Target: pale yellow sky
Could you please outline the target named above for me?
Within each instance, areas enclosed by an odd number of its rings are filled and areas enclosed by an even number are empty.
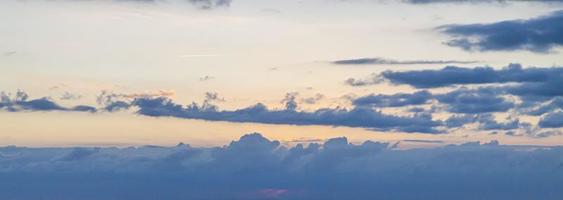
[[[287,92],[298,92],[305,98],[321,94],[325,97],[316,105],[301,105],[306,111],[322,107],[348,106],[348,102],[340,97],[352,94],[359,96],[374,93],[389,94],[414,91],[411,87],[382,85],[355,88],[342,84],[348,77],[361,78],[386,70],[439,69],[444,65],[400,65],[348,66],[329,64],[332,60],[368,57],[379,57],[400,60],[446,60],[479,61],[479,63],[458,65],[467,67],[489,65],[498,68],[514,63],[521,63],[525,66],[541,66],[546,67],[563,64],[563,57],[556,53],[542,54],[527,52],[468,52],[442,45],[446,37],[432,30],[436,26],[455,23],[480,23],[536,17],[561,8],[557,5],[524,2],[505,5],[467,4],[413,5],[391,2],[384,3],[327,1],[277,1],[237,0],[231,7],[214,10],[198,10],[183,4],[140,4],[128,2],[20,1],[8,1],[0,10],[0,91],[25,90],[34,97],[52,96],[57,97],[68,91],[84,97],[72,102],[62,101],[62,105],[94,104],[96,95],[105,89],[119,93],[137,93],[164,90],[175,92],[174,101],[184,104],[203,101],[205,92],[216,92],[227,101],[218,103],[223,109],[235,109],[261,102],[273,108],[282,108],[280,101]],[[438,135],[385,133],[349,128],[337,128],[321,126],[296,126],[225,123],[182,119],[141,117],[131,113],[108,113],[88,114],[66,113],[18,113],[0,112],[0,145],[12,144],[38,146],[61,145],[101,145],[172,144],[182,141],[200,145],[222,144],[249,132],[260,132],[269,137],[285,141],[301,138],[324,139],[343,135],[354,141],[366,140],[437,139],[451,142],[496,139],[513,144],[563,144],[561,137],[538,139],[523,137],[489,136],[485,134],[460,134]],[[206,81],[199,80],[206,76],[214,77]]]

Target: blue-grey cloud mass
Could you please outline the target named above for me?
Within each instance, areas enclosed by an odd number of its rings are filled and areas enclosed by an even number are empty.
[[[410,93],[398,93],[390,95],[377,94],[373,94],[356,98],[352,103],[357,106],[362,106],[385,107],[401,107],[411,105],[419,105],[428,103],[433,97],[431,93],[425,90],[419,91],[409,94]]]
[[[559,46],[563,45],[563,17],[563,11],[557,11],[545,16],[524,20],[510,20],[486,24],[478,24],[450,25],[442,26],[438,28],[441,32],[455,37],[455,39],[449,40],[446,44],[453,47],[458,47],[466,50],[489,51],[507,51],[524,50],[543,53],[547,52]]]
[[[436,96],[439,102],[447,105],[447,111],[454,113],[479,113],[500,112],[504,112],[514,107],[516,105],[512,102],[507,100],[498,94],[496,90],[485,88],[477,89],[473,90],[471,89],[461,88],[448,93],[442,94]]]
[[[9,146],[0,148],[0,199],[41,199],[45,197],[56,199],[270,199],[448,199],[507,199],[524,200],[533,199],[560,200],[563,194],[560,187],[563,183],[563,149],[559,147],[521,147],[500,145],[497,141],[481,144],[477,142],[427,149],[398,150],[388,143],[366,141],[361,144],[351,144],[344,138],[333,138],[322,144],[297,145],[290,148],[281,146],[280,142],[268,140],[259,134],[248,134],[224,147],[204,148],[195,148],[182,143],[174,147],[150,146],[122,148],[91,148],[87,147],[67,148],[30,148]]]
[[[431,88],[444,87],[456,85],[478,84],[499,83],[537,83],[539,84],[550,81],[559,81],[563,76],[563,67],[539,68],[532,67],[524,68],[519,64],[511,64],[501,69],[495,69],[491,67],[485,67],[465,68],[453,66],[447,66],[441,69],[436,70],[432,69],[424,70],[398,71],[386,71],[381,73],[380,76],[394,84],[406,84],[418,88]]]
[[[25,92],[20,90],[13,95],[4,92],[0,92],[0,110],[6,110],[11,112],[24,111],[67,111],[90,112],[95,112],[98,110],[94,107],[85,105],[81,105],[70,108],[64,107],[59,105],[48,97],[44,97],[35,99],[29,99],[29,95]]]
[[[357,107],[352,109],[335,109],[329,108],[319,109],[311,112],[303,111],[297,111],[295,99],[291,99],[284,101],[286,108],[283,110],[270,110],[264,105],[259,103],[249,107],[230,111],[226,110],[220,111],[216,107],[209,104],[205,104],[199,105],[195,103],[185,106],[175,103],[169,99],[161,97],[159,98],[138,98],[131,102],[131,105],[139,108],[137,113],[143,115],[157,117],[173,117],[193,119],[200,119],[214,121],[247,122],[274,124],[305,125],[322,125],[337,126],[356,127],[387,131],[419,132],[432,133],[438,132],[435,128],[441,125],[441,121],[434,121],[430,115],[397,116],[387,114],[368,108]]]

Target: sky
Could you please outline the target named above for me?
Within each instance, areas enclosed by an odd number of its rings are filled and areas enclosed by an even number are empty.
[[[242,0],[224,1],[204,0],[184,1],[180,0],[130,1],[97,0],[91,1],[69,0],[48,1],[38,0],[4,1],[0,11],[0,87],[3,92],[0,107],[0,145],[44,146],[93,146],[172,145],[182,141],[204,147],[222,145],[249,132],[260,132],[269,138],[279,140],[291,146],[302,140],[322,141],[334,137],[344,136],[356,143],[371,140],[394,142],[404,140],[439,140],[449,144],[496,140],[506,144],[562,146],[563,92],[558,85],[563,79],[561,48],[563,4],[556,1],[390,1],[348,0],[272,1]]]
[[[0,5],[0,199],[261,199],[528,199],[563,200],[563,55],[563,0],[516,1],[500,0],[117,0],[3,0]]]

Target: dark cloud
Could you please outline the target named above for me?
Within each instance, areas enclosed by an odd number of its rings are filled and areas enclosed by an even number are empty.
[[[542,116],[538,124],[540,127],[545,128],[559,128],[563,127],[563,111],[559,110],[549,113],[548,113]]]
[[[529,108],[523,110],[523,113],[531,115],[537,116],[559,109],[563,109],[563,97],[559,96],[558,96],[546,102],[541,103],[535,107]]]
[[[469,114],[453,115],[448,118],[445,122],[447,126],[451,128],[456,127],[460,127],[466,124],[478,123],[479,130],[511,130],[521,128],[526,128],[530,126],[529,124],[520,122],[518,119],[513,119],[509,118],[504,122],[498,122],[492,114],[488,113],[482,114]]]
[[[507,51],[524,50],[545,53],[556,47],[563,45],[563,17],[563,11],[558,11],[546,16],[525,20],[514,20],[504,21],[488,24],[447,25],[437,28],[442,32],[458,38],[448,41],[446,44],[450,46],[457,47],[467,50],[488,51]]]
[[[401,140],[401,142],[406,142],[421,143],[427,143],[440,144],[445,142],[441,140],[421,140],[409,139],[407,140]]]
[[[193,4],[202,9],[210,9],[220,7],[229,7],[231,3],[231,0],[187,0],[187,2],[189,2]]]
[[[53,101],[49,97],[45,97],[36,99],[29,99],[29,95],[25,92],[20,90],[13,95],[3,92],[0,93],[0,108],[11,112],[24,111],[67,111],[90,112],[95,112],[96,108],[88,106],[77,106],[73,108],[67,108],[59,105]]]
[[[285,110],[271,110],[262,104],[257,104],[246,108],[230,111],[219,111],[217,107],[204,104],[200,105],[193,103],[185,107],[181,105],[177,104],[166,98],[137,98],[130,104],[139,108],[138,114],[157,117],[173,117],[208,120],[215,121],[248,122],[272,124],[305,125],[322,125],[337,126],[358,127],[386,131],[420,132],[431,133],[437,133],[436,127],[441,125],[441,121],[434,121],[430,115],[397,116],[384,114],[369,108],[337,109],[326,108],[317,110],[312,112],[301,111],[297,111],[298,106],[295,100],[295,96],[289,93],[284,100]]]
[[[419,91],[411,94],[405,93],[399,93],[391,95],[373,94],[366,96],[361,97],[354,99],[352,103],[357,106],[362,106],[385,107],[401,107],[411,105],[419,105],[428,103],[433,97],[431,93],[425,90]]]
[[[523,126],[528,126],[527,124],[523,124],[517,119],[509,119],[508,121],[504,122],[498,122],[494,117],[492,114],[486,113],[488,114],[482,114],[477,117],[477,121],[479,122],[479,128],[482,130],[509,130],[521,128]]]
[[[196,148],[186,145],[167,147],[91,148],[44,148],[0,147],[0,196],[4,199],[40,199],[46,196],[55,199],[172,199],[361,199],[458,199],[462,200],[479,199],[559,199],[562,195],[563,175],[561,161],[562,147],[522,147],[502,145],[495,141],[483,144],[476,142],[437,148],[397,150],[391,148],[388,143],[367,141],[361,144],[352,144],[345,138],[332,138],[321,144],[297,145],[290,148],[281,146],[280,142],[270,140],[258,134],[249,134],[222,147]]]
[[[516,1],[510,0],[402,0],[402,2],[416,4],[424,4],[445,3],[453,3],[457,4],[462,3],[497,3],[501,4],[517,2],[523,2],[544,3],[552,3],[563,2],[563,0],[520,0]]]
[[[332,61],[333,64],[348,65],[406,65],[429,64],[468,64],[475,63],[478,61],[468,61],[446,60],[413,60],[401,61],[389,59],[381,58],[358,58],[356,59],[352,59],[340,60]]]
[[[452,66],[448,66],[438,70],[423,70],[401,71],[388,71],[382,72],[379,76],[395,84],[406,84],[418,88],[432,88],[450,86],[454,85],[473,84],[502,83],[538,83],[550,81],[559,81],[563,75],[563,67],[539,68],[524,68],[519,64],[510,64],[509,66],[496,70],[491,67],[486,67],[464,68]]]
[[[461,88],[444,94],[436,95],[436,98],[439,102],[447,105],[447,111],[454,113],[477,113],[500,112],[504,112],[510,109],[516,107],[514,103],[505,99],[497,93],[497,90],[485,88],[475,89],[471,89]]]

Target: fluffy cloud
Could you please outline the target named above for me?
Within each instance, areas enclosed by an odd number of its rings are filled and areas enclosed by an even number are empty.
[[[443,33],[451,35],[458,38],[448,41],[446,44],[450,46],[457,47],[467,50],[490,51],[503,51],[526,50],[536,52],[547,52],[556,47],[563,45],[563,40],[561,36],[563,33],[563,11],[558,11],[546,16],[525,20],[514,20],[504,21],[488,24],[449,25],[440,27],[439,28]]]
[[[196,148],[182,144],[175,147],[157,147],[153,146],[122,148],[41,148],[3,147],[0,151],[0,199],[37,199],[46,196],[58,199],[150,199],[158,198],[173,199],[375,199],[380,198],[401,199],[559,199],[563,194],[559,186],[563,184],[562,159],[563,149],[559,147],[530,149],[526,147],[504,146],[495,141],[483,144],[478,142],[427,149],[395,150],[387,143],[367,141],[361,144],[350,144],[346,138],[333,138],[322,144],[299,145],[289,148],[281,146],[278,141],[272,141],[257,134],[248,134],[224,147],[206,148]]]

